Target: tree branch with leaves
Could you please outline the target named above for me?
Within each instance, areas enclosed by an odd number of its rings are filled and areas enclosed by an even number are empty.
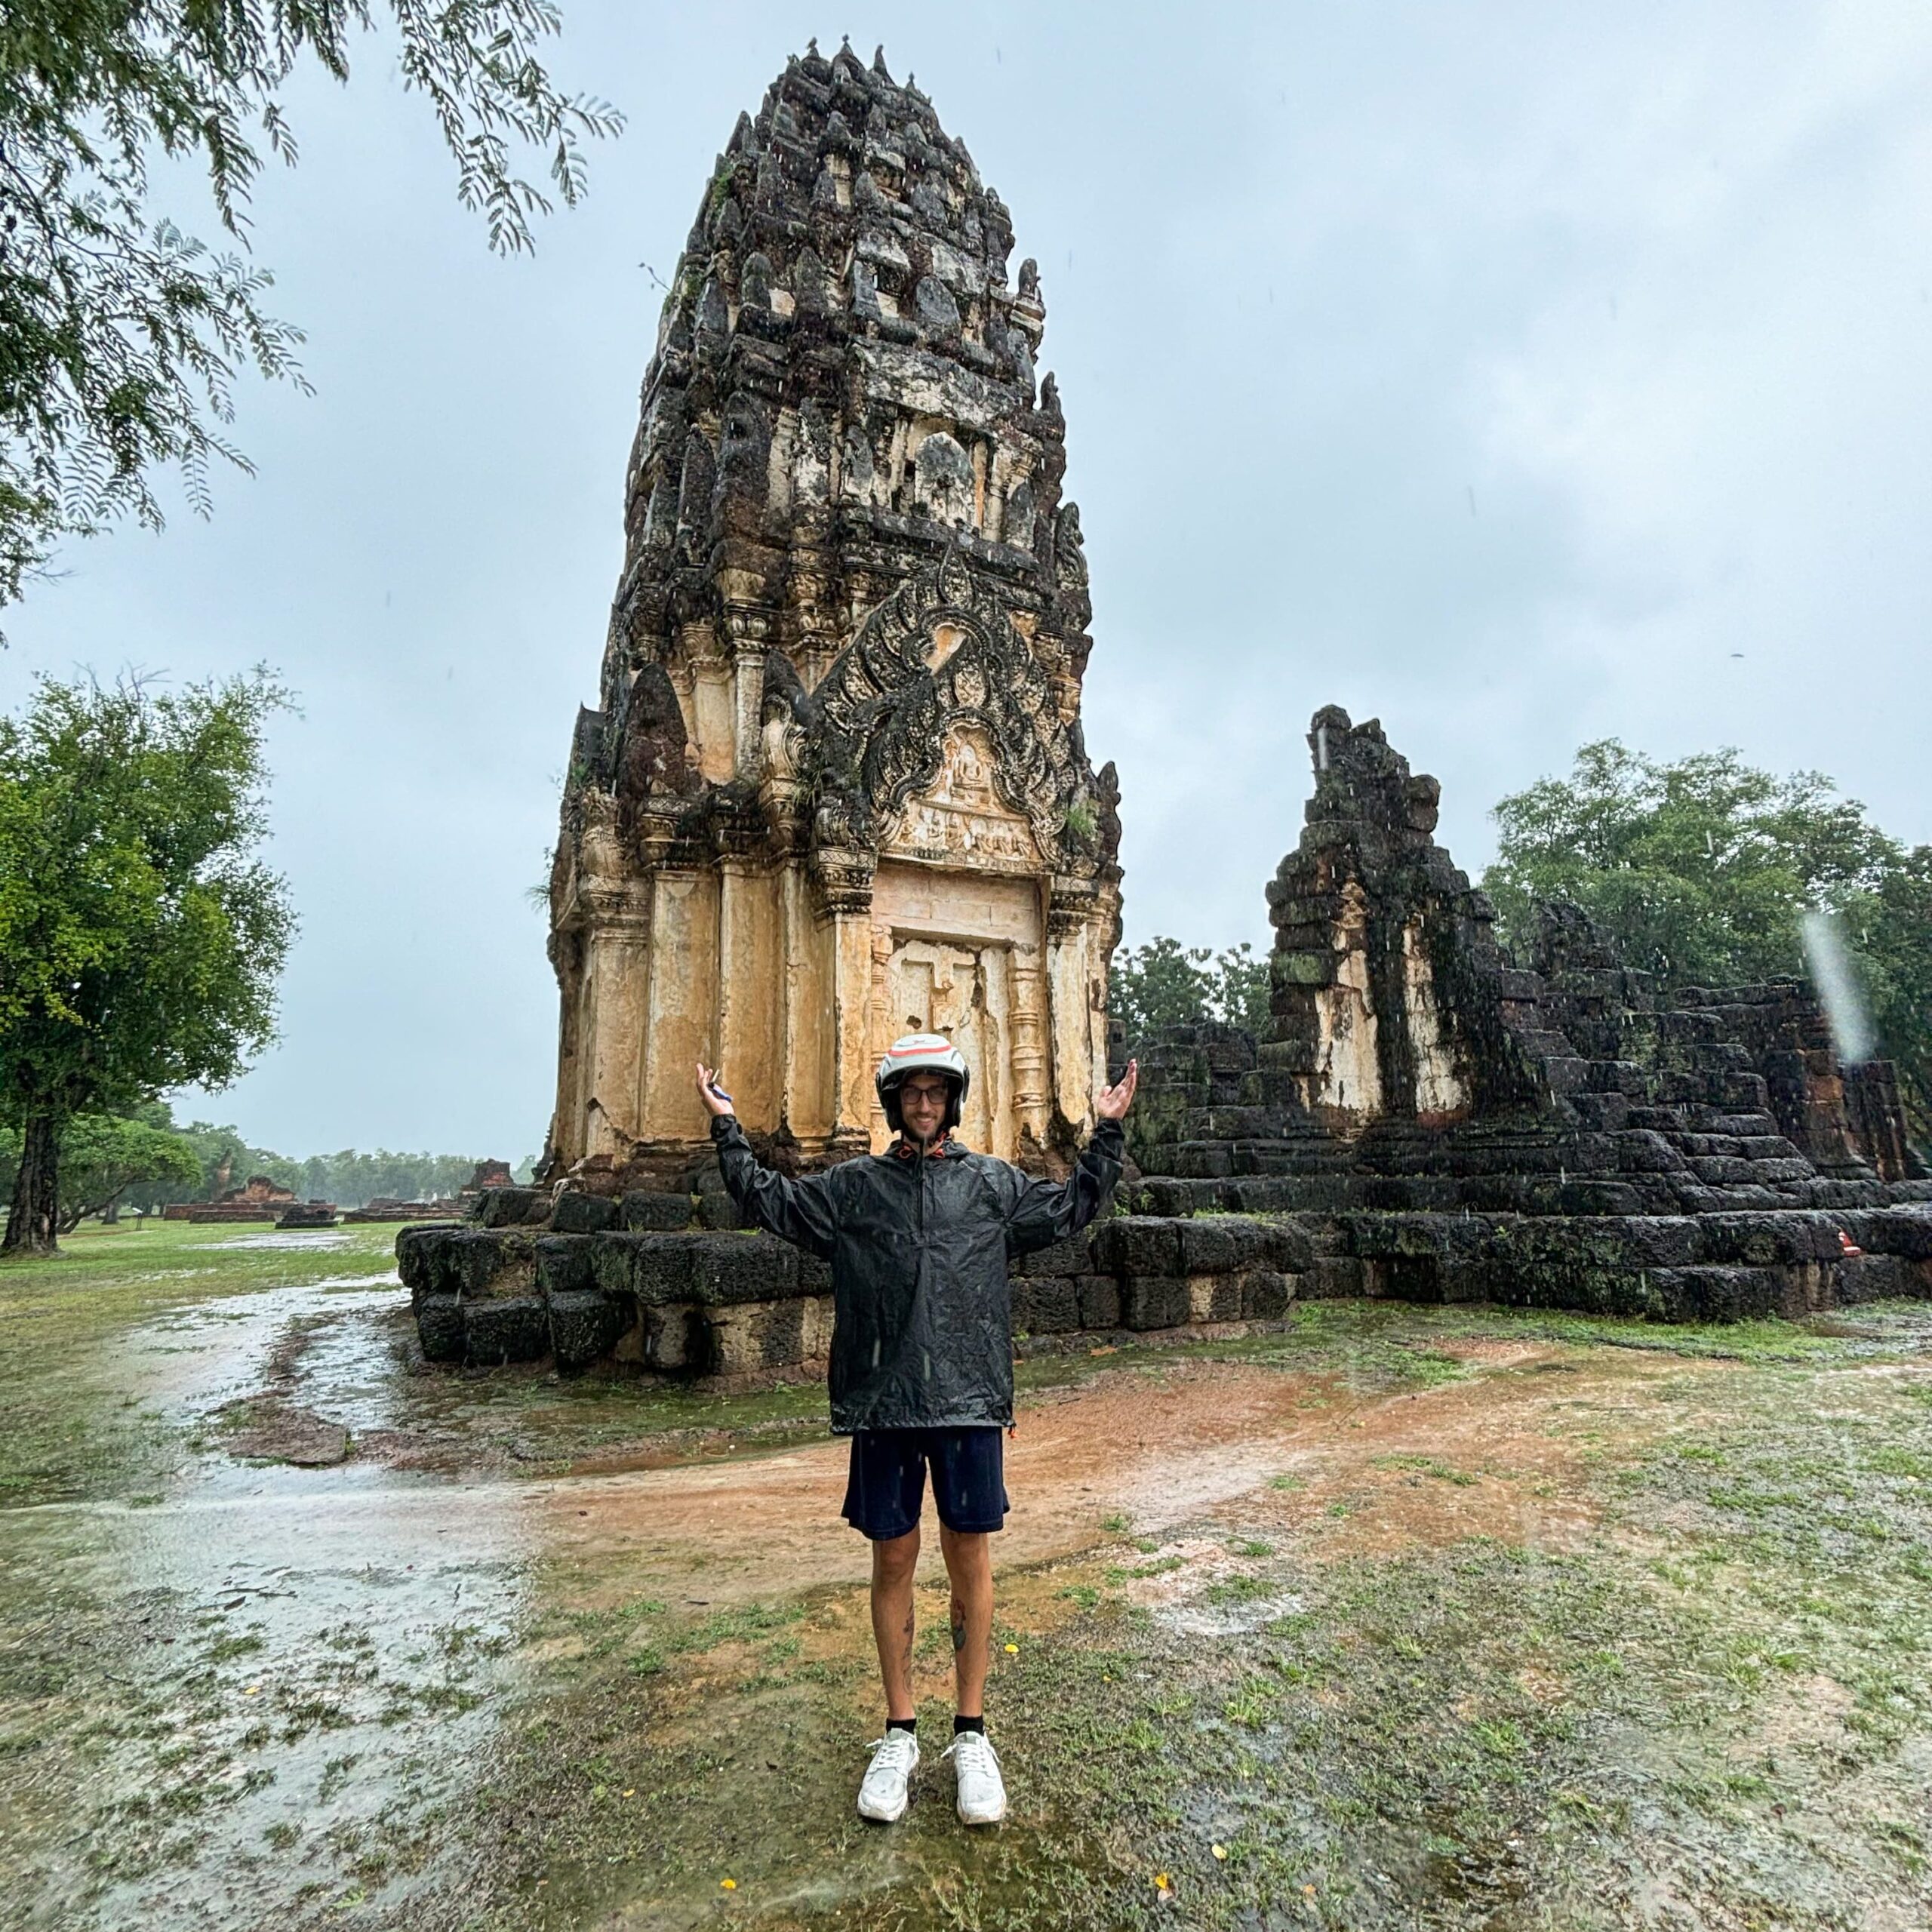
[[[214,459],[249,470],[248,458],[227,437],[236,377],[246,371],[304,386],[295,358],[301,331],[263,309],[272,275],[247,260],[249,196],[267,155],[293,165],[299,152],[281,97],[297,69],[310,60],[346,85],[354,40],[386,22],[399,37],[403,86],[426,97],[457,166],[459,202],[484,216],[491,248],[507,255],[532,248],[532,220],[585,192],[584,142],[616,133],[622,117],[601,100],[561,92],[537,57],[561,20],[546,0],[264,0],[243,5],[194,0],[9,0],[0,13],[0,607],[12,601],[61,537],[94,533],[125,515],[156,529],[163,523],[155,473],[178,469],[192,507],[205,514]],[[155,154],[201,165],[235,252],[216,253],[149,208],[149,157]],[[540,156],[548,193],[518,173],[523,154]]]

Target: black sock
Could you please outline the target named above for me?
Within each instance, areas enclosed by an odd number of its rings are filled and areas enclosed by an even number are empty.
[[[983,1717],[979,1716],[969,1717],[955,1714],[953,1721],[953,1730],[955,1737],[965,1732],[976,1732],[983,1735],[986,1729]]]
[[[916,1734],[916,1720],[913,1718],[903,1719],[894,1719],[889,1718],[886,1727],[888,1732],[899,1731]]]

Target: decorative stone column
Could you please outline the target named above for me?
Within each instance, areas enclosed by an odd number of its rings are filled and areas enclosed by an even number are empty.
[[[1048,1067],[1045,1040],[1048,1015],[1045,982],[1038,954],[1022,950],[1013,956],[1011,1062],[1014,1081],[1014,1102],[1019,1131],[1041,1147],[1046,1146],[1048,1128]]]
[[[812,855],[812,873],[819,900],[819,918],[832,932],[832,1007],[835,1051],[832,1141],[834,1146],[860,1152],[870,1143],[869,1124],[874,1099],[871,1052],[872,952],[872,888],[877,860],[872,853],[857,849],[820,848]]]
[[[764,613],[735,604],[728,608],[725,617],[731,637],[734,669],[735,771],[740,780],[756,780],[761,759],[760,729],[768,620]]]
[[[717,1063],[728,1073],[729,1087],[743,1119],[762,1124],[777,1121],[783,1079],[782,958],[774,881],[768,870],[748,854],[734,851],[721,857],[718,863],[719,898],[716,998],[718,1014]]]
[[[874,1068],[897,1032],[896,1018],[890,1007],[890,980],[894,936],[891,925],[875,919],[872,926],[867,1059]],[[868,1106],[866,1118],[869,1135],[876,1145],[885,1132],[883,1113],[876,1102],[875,1089]]]
[[[1093,942],[1097,934],[1097,891],[1092,881],[1057,875],[1053,881],[1048,908],[1046,978],[1049,1001],[1054,1091],[1062,1119],[1075,1132],[1084,1133],[1091,1124],[1093,1097],[1105,1081],[1104,1041],[1097,1057],[1095,1045]]]
[[[710,1064],[718,1059],[719,874],[714,869],[666,866],[651,875],[652,945],[644,1055],[642,1123],[638,1138],[653,1143],[700,1140],[708,1131],[708,1117],[695,1091],[692,1069],[699,1060]]]

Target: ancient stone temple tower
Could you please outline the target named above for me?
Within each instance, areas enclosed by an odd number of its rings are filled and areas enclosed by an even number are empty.
[[[884,1143],[871,1068],[887,1040],[912,1028],[948,1032],[974,1068],[964,1137],[1000,1156],[1051,1165],[1085,1127],[1104,1066],[1106,967],[1118,928],[1118,792],[1112,767],[1092,771],[1079,722],[1091,610],[1077,508],[1061,499],[1065,427],[1053,376],[1035,378],[1044,312],[1032,261],[1008,284],[1009,214],[920,91],[843,49],[832,60],[794,57],[716,162],[663,309],[626,481],[626,552],[603,662],[600,706],[578,720],[552,879],[551,952],[562,995],[558,1083],[547,1173],[601,1189],[688,1156],[705,1142],[691,1064],[716,1060],[747,1128],[808,1166]]]

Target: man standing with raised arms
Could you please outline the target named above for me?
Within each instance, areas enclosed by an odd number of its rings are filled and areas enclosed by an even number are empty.
[[[997,1756],[986,1734],[983,1701],[993,1617],[990,1538],[1005,1516],[1001,1432],[1014,1419],[1009,1260],[1075,1235],[1103,1208],[1120,1176],[1124,1116],[1137,1085],[1137,1064],[1096,1099],[1096,1131],[1064,1184],[1040,1180],[952,1140],[971,1078],[962,1054],[943,1035],[914,1033],[894,1042],[876,1072],[879,1100],[897,1137],[891,1149],[798,1180],[780,1176],[758,1162],[711,1069],[697,1069],[727,1185],[742,1214],[759,1226],[831,1263],[835,1315],[829,1367],[832,1428],[853,1439],[843,1515],[872,1543],[872,1614],[887,1705],[887,1733],[876,1744],[857,1799],[861,1816],[887,1823],[903,1816],[918,1754],[911,1684],[914,1578],[926,1473],[930,1466],[948,1577],[957,1695],[952,1743],[958,1815],[966,1824],[994,1824],[1007,1803]]]

